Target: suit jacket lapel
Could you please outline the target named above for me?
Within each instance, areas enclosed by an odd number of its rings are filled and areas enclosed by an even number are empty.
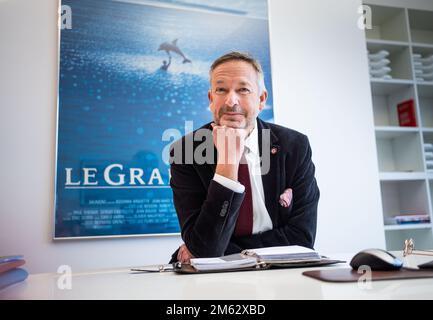
[[[210,163],[206,162],[204,166],[199,166],[203,168],[204,172],[206,172],[207,178],[205,181],[208,180],[208,185],[213,178],[216,170],[217,160],[217,150],[214,145],[212,139],[213,151],[213,161]],[[207,129],[211,131],[212,133],[212,128],[210,124],[210,122],[202,127],[202,129]],[[201,141],[197,142],[194,143],[200,144],[203,142]],[[205,151],[205,158],[207,154],[207,148]]]
[[[277,224],[279,198],[278,191],[280,183],[280,176],[279,159],[281,154],[277,136],[275,135],[267,124],[258,118],[257,117],[259,150],[263,169],[267,167],[263,165],[263,161],[270,161],[269,170],[266,174],[262,174],[262,179],[265,198],[265,204],[272,221],[273,225]],[[263,128],[269,130],[269,134],[270,142],[262,141],[263,134],[266,140],[268,135],[262,133]]]

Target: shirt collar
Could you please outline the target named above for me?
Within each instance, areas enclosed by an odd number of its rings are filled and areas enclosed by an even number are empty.
[[[257,121],[254,121],[254,127],[250,134],[249,135],[245,140],[245,147],[248,148],[249,151],[257,155],[258,153],[258,134]]]

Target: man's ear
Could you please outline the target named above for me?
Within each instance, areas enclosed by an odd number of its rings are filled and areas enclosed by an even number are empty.
[[[213,113],[213,98],[211,90],[208,90],[208,96],[209,104],[209,108]]]
[[[267,91],[265,90],[263,90],[263,91],[259,97],[259,102],[260,100],[259,107],[259,111],[263,110],[264,106],[265,107],[268,95]]]

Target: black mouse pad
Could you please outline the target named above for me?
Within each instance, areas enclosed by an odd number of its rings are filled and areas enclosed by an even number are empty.
[[[424,269],[433,269],[433,260],[419,265],[418,266],[419,268]]]
[[[359,273],[351,268],[341,268],[339,269],[316,270],[308,271],[304,271],[302,274],[306,276],[327,282],[357,282],[360,277],[364,275],[364,273]],[[396,279],[400,280],[405,279],[428,278],[433,278],[433,270],[426,270],[428,269],[421,270],[405,269],[403,268],[398,270],[392,271],[372,271],[371,279],[372,281],[385,280],[392,280]]]

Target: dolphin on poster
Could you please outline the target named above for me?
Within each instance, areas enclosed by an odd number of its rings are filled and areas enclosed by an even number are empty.
[[[160,50],[166,51],[166,52],[171,58],[170,52],[174,52],[181,56],[184,60],[183,59],[183,63],[191,63],[191,60],[188,59],[180,49],[177,45],[177,43],[178,39],[176,39],[171,42],[172,43],[167,42],[161,43],[157,51],[162,51]]]

